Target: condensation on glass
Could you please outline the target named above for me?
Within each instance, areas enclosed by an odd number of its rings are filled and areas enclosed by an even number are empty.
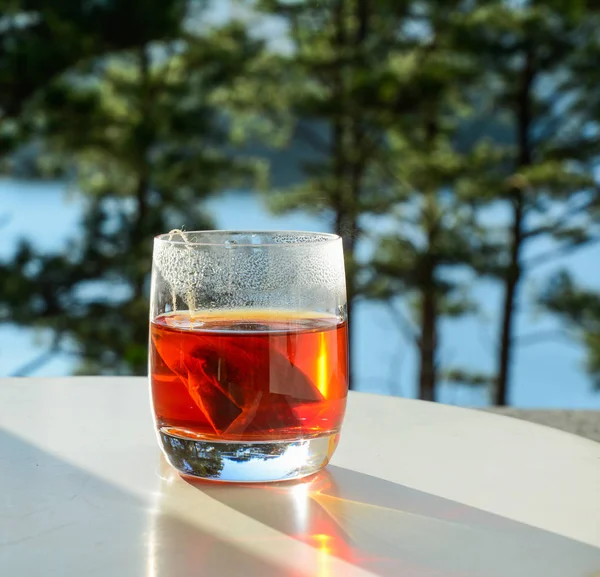
[[[326,465],[337,445],[346,404],[348,376],[346,292],[342,243],[337,235],[303,232],[173,231],[155,238],[150,309],[150,369],[151,395],[159,442],[169,462],[182,473],[210,479],[246,482],[261,482],[296,478],[312,474]]]

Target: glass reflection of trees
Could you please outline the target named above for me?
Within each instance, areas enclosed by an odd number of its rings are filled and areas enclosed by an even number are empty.
[[[225,460],[240,463],[248,462],[254,459],[266,460],[283,454],[288,446],[288,443],[265,443],[258,445],[248,445],[236,443],[216,443],[210,444],[205,441],[199,442],[174,437],[161,433],[162,444],[172,465],[184,473],[199,475],[209,478],[219,478],[223,470]]]

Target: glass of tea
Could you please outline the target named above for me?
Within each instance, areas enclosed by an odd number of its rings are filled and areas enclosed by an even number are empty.
[[[345,409],[348,384],[347,317],[342,238],[332,234],[286,231],[207,231],[193,232],[173,231],[155,238],[154,245],[150,314],[150,368],[151,396],[159,442],[169,462],[183,474],[222,481],[261,482],[299,478],[316,472],[327,464],[337,445]]]

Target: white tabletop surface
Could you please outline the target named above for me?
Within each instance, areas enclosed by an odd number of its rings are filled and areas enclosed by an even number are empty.
[[[65,378],[61,379],[0,379],[0,576],[5,577],[183,577],[194,576],[293,577],[307,576],[496,577],[600,577],[600,444],[548,428],[500,416],[430,403],[352,393],[340,445],[329,468],[304,482],[246,486],[184,481],[166,464],[157,447],[150,414],[146,380],[133,378]]]

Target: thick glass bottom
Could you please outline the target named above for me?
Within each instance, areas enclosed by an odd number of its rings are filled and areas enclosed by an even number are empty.
[[[328,463],[339,441],[339,433],[335,432],[321,436],[291,440],[258,442],[224,441],[193,439],[175,433],[172,428],[161,428],[158,434],[165,454],[171,465],[184,474],[210,480],[245,483],[250,482],[269,482],[296,479],[316,473]]]

